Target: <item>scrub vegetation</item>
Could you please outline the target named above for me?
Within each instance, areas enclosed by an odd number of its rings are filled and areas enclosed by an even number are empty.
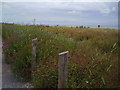
[[[120,87],[119,85],[118,78],[119,78],[118,71],[118,48],[119,50],[118,43],[118,30],[105,28],[88,28],[78,27],[60,26],[38,25],[20,25],[16,24],[2,23],[2,27],[3,47],[3,51],[5,55],[6,61],[6,63],[11,64],[11,67],[14,73],[18,79],[26,82],[30,81],[29,82],[33,83],[34,87],[39,88],[57,88],[58,86],[58,54],[61,52],[65,51],[69,51],[68,62],[68,76],[67,87],[70,88],[113,88]],[[33,38],[37,38],[37,52],[36,56],[37,64],[35,68],[33,69],[31,68],[32,52],[32,39],[35,39]],[[32,75],[32,80],[31,77],[31,73]]]

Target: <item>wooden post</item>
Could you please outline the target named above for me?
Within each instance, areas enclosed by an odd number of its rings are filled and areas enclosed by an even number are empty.
[[[67,88],[67,71],[68,57],[68,51],[64,51],[66,52],[59,53],[59,57],[58,68],[58,88]]]
[[[32,56],[33,58],[31,62],[31,68],[35,68],[34,67],[36,64],[36,50],[37,38],[33,39],[32,40]]]

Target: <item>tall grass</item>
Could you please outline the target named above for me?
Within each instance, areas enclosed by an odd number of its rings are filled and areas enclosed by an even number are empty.
[[[57,88],[58,80],[58,53],[68,50],[70,53],[69,52],[68,73],[68,87],[73,88],[82,88],[86,87],[90,88],[94,88],[99,87],[97,88],[105,87],[109,88],[114,87],[119,87],[118,80],[118,32],[117,30],[113,30],[101,28],[79,28],[63,26],[56,26],[34,25],[26,25],[8,24],[6,23],[1,25],[4,27],[2,28],[3,44],[4,44],[3,49],[6,58],[6,62],[11,64],[12,65],[12,69],[19,79],[21,79],[25,81],[31,81],[35,87],[56,88]],[[30,65],[32,58],[32,47],[31,42],[33,38],[38,38],[37,45],[37,64],[34,71],[31,68],[31,63]],[[32,71],[33,78],[32,81],[30,76]]]

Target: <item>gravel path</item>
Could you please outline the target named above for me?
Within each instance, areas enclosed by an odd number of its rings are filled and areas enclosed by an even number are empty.
[[[1,56],[3,56],[2,59],[2,88],[29,88],[29,83],[18,82],[14,76],[10,68],[10,65],[5,63],[5,59],[3,53]],[[2,47],[2,44],[0,39],[0,47]],[[0,54],[2,51],[3,50],[0,50]],[[1,75],[1,71],[0,73]],[[1,62],[0,61],[0,63],[1,63]]]
[[[4,59],[3,58],[2,67],[2,88],[25,88],[25,83],[19,82],[16,80],[12,72],[11,73],[10,65],[6,64]],[[3,57],[4,57],[4,56],[3,55]]]

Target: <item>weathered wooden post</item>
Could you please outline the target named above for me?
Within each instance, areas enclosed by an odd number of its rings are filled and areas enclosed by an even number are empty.
[[[68,65],[67,67],[68,61],[68,51],[64,51],[66,52],[59,53],[59,57],[58,66],[58,88],[67,88],[67,69]]]
[[[37,38],[33,39],[32,40],[32,59],[31,64],[31,68],[34,68],[36,64],[36,50]]]

